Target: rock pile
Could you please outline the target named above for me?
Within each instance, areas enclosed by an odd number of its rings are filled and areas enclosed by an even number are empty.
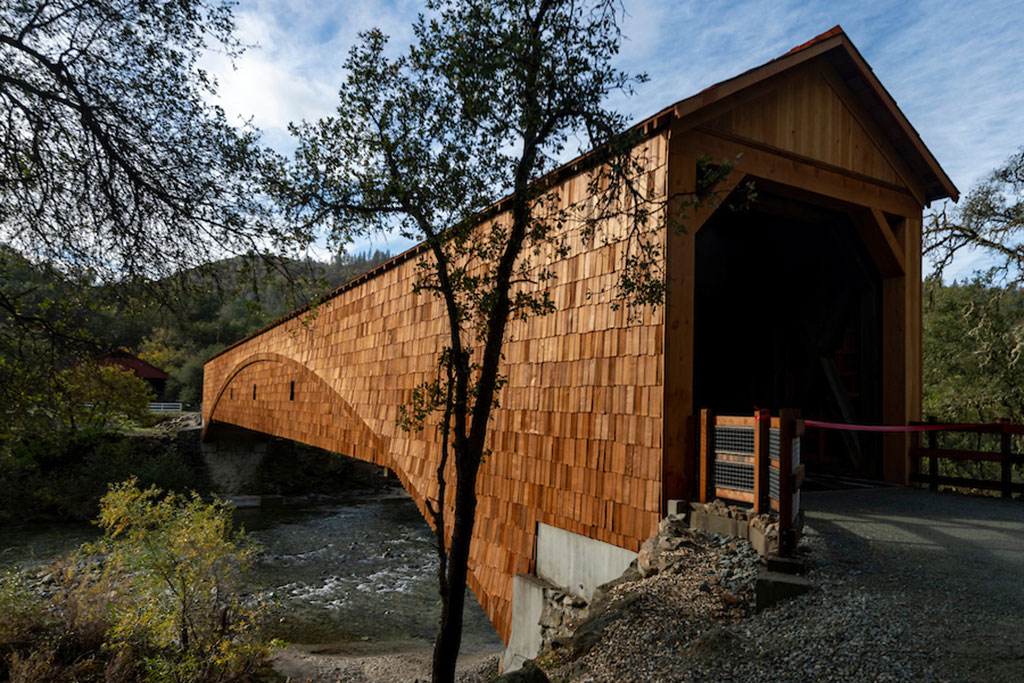
[[[563,626],[579,620],[570,639],[560,635],[550,639],[550,650],[542,657],[553,680],[657,680],[667,661],[676,658],[700,636],[724,622],[733,622],[752,612],[755,580],[763,565],[762,559],[747,541],[688,527],[684,515],[673,515],[662,521],[658,534],[645,542],[636,563],[619,578],[598,588],[590,605],[569,607],[575,612],[563,615]],[[620,662],[608,654],[631,651],[645,655]],[[552,613],[548,620],[554,626],[557,621]]]
[[[581,622],[587,615],[589,605],[584,599],[553,588],[545,588],[543,592],[544,596],[544,604],[540,620],[542,642],[541,646],[542,650],[554,650],[565,646],[570,640],[574,632]]]
[[[778,522],[769,514],[755,514],[748,508],[727,504],[719,498],[709,503],[691,502],[689,515],[691,527],[749,540],[760,555],[766,556],[778,553]]]
[[[202,418],[200,412],[184,412],[162,420],[157,425],[158,429],[169,434],[175,434],[181,431],[186,430],[200,429],[202,426]]]

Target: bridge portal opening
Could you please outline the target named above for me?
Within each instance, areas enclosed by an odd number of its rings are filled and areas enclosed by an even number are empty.
[[[746,211],[720,210],[697,232],[694,316],[694,406],[725,414],[749,414],[756,408],[799,408],[804,418],[843,422],[881,422],[882,328],[880,276],[848,215],[767,195]],[[803,442],[803,459],[811,472],[881,477],[881,442],[877,437],[813,430]]]

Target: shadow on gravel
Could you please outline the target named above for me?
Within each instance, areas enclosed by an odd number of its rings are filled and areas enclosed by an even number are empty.
[[[844,564],[867,560],[873,563],[893,560],[898,566],[911,567],[916,574],[937,575],[991,595],[996,591],[1023,598],[1020,578],[1024,573],[1024,504],[1018,501],[987,499],[898,488],[810,493],[803,497],[808,525],[821,534],[829,553]]]
[[[901,488],[863,490],[808,492],[803,498],[808,531],[820,536],[822,557],[811,560],[818,565],[833,563],[857,576],[854,583],[872,599],[908,607],[914,623],[915,638],[901,638],[900,647],[925,652],[938,666],[935,680],[1018,681],[1024,668],[1024,653],[1019,644],[1024,624],[1024,502],[967,496]]]

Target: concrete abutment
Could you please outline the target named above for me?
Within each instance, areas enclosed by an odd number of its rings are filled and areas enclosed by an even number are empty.
[[[636,558],[637,553],[552,526],[540,523],[537,531],[536,574],[517,574],[513,580],[512,622],[511,633],[502,662],[502,669],[506,672],[514,671],[539,654],[543,642],[541,620],[547,597],[553,593],[564,593],[590,603],[598,587],[619,577]]]

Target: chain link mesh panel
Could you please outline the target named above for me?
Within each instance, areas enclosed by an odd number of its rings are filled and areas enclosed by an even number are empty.
[[[746,463],[722,458],[716,458],[713,469],[714,483],[716,487],[745,492],[753,492],[755,472],[753,462]],[[728,426],[715,427],[713,441],[715,454],[732,455],[754,455],[755,432],[753,427]],[[779,473],[778,464],[780,457],[780,430],[772,427],[769,431],[768,453],[773,465],[768,471],[769,487],[769,496],[777,500],[779,496]],[[794,470],[799,466],[801,457],[801,439],[792,438],[792,457]],[[794,494],[794,516],[799,509],[800,493]]]
[[[714,452],[719,453],[725,453],[749,455],[754,453],[754,429],[750,427],[721,426],[714,428]]]
[[[754,491],[754,468],[752,464],[722,461],[715,461],[714,475],[715,486],[738,491]]]

